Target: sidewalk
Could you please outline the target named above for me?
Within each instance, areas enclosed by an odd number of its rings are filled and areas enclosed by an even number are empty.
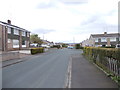
[[[20,54],[21,59],[20,57],[20,59],[14,59],[10,60],[2,61],[2,67],[10,66],[11,65],[22,62],[29,59],[30,58],[34,56],[30,55]]]
[[[72,58],[72,72],[71,70],[72,74],[71,83],[71,88],[116,88],[118,87],[116,83],[114,82],[108,77],[99,69],[94,65],[87,60],[81,55],[80,54],[78,55],[73,55]]]
[[[14,59],[2,61],[2,67],[10,66],[11,65],[22,62],[26,60],[29,60],[30,58],[34,58],[39,55],[40,55],[42,54],[37,54],[33,56],[33,55],[30,54],[29,50],[22,50],[18,51],[19,53],[19,58],[18,59]],[[49,51],[47,50],[49,49],[45,49],[45,52]],[[13,52],[14,52],[14,51],[13,50]],[[43,54],[44,54],[44,53],[43,52]]]

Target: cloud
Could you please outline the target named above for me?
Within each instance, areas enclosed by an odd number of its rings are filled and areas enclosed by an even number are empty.
[[[13,24],[21,27],[31,31],[32,33],[36,33],[40,35],[43,35],[44,32],[46,38],[51,41],[60,42],[72,42],[74,36],[76,42],[80,42],[87,38],[89,38],[89,35],[92,33],[102,33],[106,30],[109,32],[107,33],[113,32],[117,32],[118,14],[118,9],[117,11],[118,5],[118,0],[2,0],[0,4],[0,10],[2,14],[0,14],[0,20],[6,22],[7,19],[11,19],[12,23]],[[2,7],[7,6],[4,8]]]
[[[43,2],[41,3],[36,7],[39,9],[45,9],[55,7],[55,6],[54,2],[49,2],[45,3],[47,2]]]
[[[88,3],[88,0],[58,0],[61,2],[65,4],[81,4]]]
[[[45,29],[39,28],[41,29],[35,29],[34,32],[38,34],[38,33],[41,34],[46,34],[57,31],[55,30],[49,29]]]

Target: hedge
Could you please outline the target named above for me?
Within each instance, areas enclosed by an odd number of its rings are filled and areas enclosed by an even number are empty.
[[[104,60],[105,57],[112,58],[116,60],[120,61],[120,49],[106,48],[102,48],[88,47],[84,47],[83,51],[84,55],[85,55],[89,56],[90,60],[92,57],[92,59],[96,59],[98,54],[101,60],[103,58]]]
[[[43,53],[44,52],[44,48],[40,47],[42,48],[32,48],[31,51],[32,56],[33,55],[39,53]]]
[[[116,79],[120,85],[120,49],[112,48],[107,48],[93,47],[84,47],[83,51],[83,55],[85,56],[90,60],[96,64],[108,73],[113,75],[114,77],[118,77]]]
[[[83,47],[79,44],[75,44],[75,48],[78,49],[83,49]]]

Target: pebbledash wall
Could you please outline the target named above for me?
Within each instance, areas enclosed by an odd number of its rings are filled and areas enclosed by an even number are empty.
[[[24,29],[14,25],[12,25],[10,20],[9,19],[7,23],[0,21],[0,50],[3,51],[18,50],[29,48],[30,44],[30,31],[28,31]]]

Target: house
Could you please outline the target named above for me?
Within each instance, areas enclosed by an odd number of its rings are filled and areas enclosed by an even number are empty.
[[[89,46],[89,39],[85,39],[87,40],[82,41],[81,46],[82,44],[82,48],[83,47]]]
[[[0,51],[6,51],[13,50],[17,50],[29,48],[30,38],[30,31],[28,31],[20,27],[13,25],[12,25],[10,20],[9,19],[7,23],[5,22],[0,21]]]
[[[43,41],[43,45],[42,43],[43,47],[45,45],[49,46],[53,46],[54,44],[55,43],[45,40],[41,40]]]
[[[86,43],[88,46],[98,47],[99,46],[115,46],[115,45],[120,43],[120,33],[112,33],[108,34],[107,32],[104,32],[104,34],[91,34],[89,39],[82,42],[82,46],[85,46]]]

